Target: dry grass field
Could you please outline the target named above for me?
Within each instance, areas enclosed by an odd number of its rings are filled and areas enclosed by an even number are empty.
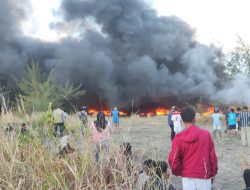
[[[88,129],[83,139],[81,138],[80,131],[77,127],[79,123],[76,116],[70,116],[67,125],[69,131],[74,131],[71,141],[72,146],[76,148],[76,152],[62,159],[60,159],[56,156],[60,146],[59,139],[54,137],[48,137],[45,132],[47,128],[36,124],[40,114],[19,117],[10,114],[4,115],[0,118],[1,131],[0,136],[0,189],[134,189],[134,185],[139,171],[139,164],[146,159],[166,160],[171,147],[170,134],[170,130],[167,124],[166,116],[148,117],[144,117],[134,116],[121,118],[120,125],[115,131],[112,138],[111,149],[111,161],[107,163],[95,162],[93,154],[93,147]],[[228,139],[224,133],[222,141],[215,139],[216,150],[219,162],[219,169],[214,186],[214,190],[223,190],[227,189],[234,190],[239,190],[244,188],[244,182],[242,178],[243,169],[250,167],[250,153],[249,148],[241,148],[239,136],[235,139]],[[21,122],[28,122],[32,138],[27,142],[20,142],[18,135],[11,136],[3,131],[7,123],[16,123],[15,127],[19,127]],[[124,162],[119,151],[119,145],[123,142],[131,142],[134,159],[134,175],[130,177],[126,175]],[[211,131],[209,116],[200,116],[197,120],[198,125]],[[169,182],[175,185],[177,189],[181,189],[181,179],[172,175]],[[108,184],[106,180],[109,173],[112,173],[112,178]],[[94,117],[90,117],[90,122],[94,120]]]

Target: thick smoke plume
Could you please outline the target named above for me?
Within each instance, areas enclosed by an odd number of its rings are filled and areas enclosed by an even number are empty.
[[[217,60],[218,51],[214,48],[203,45],[195,41],[195,32],[188,24],[176,17],[159,17],[156,12],[141,0],[62,0],[61,11],[65,19],[60,23],[52,23],[51,27],[60,32],[71,27],[73,22],[78,24],[74,34],[77,38],[68,37],[57,43],[47,43],[22,36],[19,25],[21,21],[28,16],[23,8],[15,0],[0,0],[0,54],[1,74],[0,81],[5,84],[11,79],[11,75],[21,76],[27,61],[31,58],[38,60],[45,71],[57,66],[55,72],[57,80],[63,82],[67,80],[76,83],[82,83],[87,92],[87,96],[91,98],[97,98],[101,97],[107,101],[109,105],[128,105],[133,100],[138,103],[143,99],[154,99],[171,96],[176,96],[184,100],[202,96],[208,99],[216,99],[216,94],[221,85],[220,81],[224,68]],[[220,91],[219,98],[227,89]],[[86,27],[86,23],[90,23],[91,27]],[[21,12],[21,16],[15,14]]]

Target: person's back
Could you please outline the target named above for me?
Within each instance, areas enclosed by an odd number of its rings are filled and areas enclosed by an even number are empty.
[[[112,111],[112,121],[115,123],[119,123],[119,111],[115,109],[113,110]]]
[[[212,114],[213,122],[213,126],[220,127],[221,127],[222,123],[221,125],[221,119],[222,117],[220,113],[214,113]]]
[[[174,129],[175,133],[178,133],[182,131],[182,120],[180,114],[181,113],[176,111],[174,112],[173,113],[171,119],[173,121]]]
[[[177,176],[182,176],[183,190],[194,190],[198,189],[207,190],[211,190],[211,178],[215,177],[218,168],[217,163],[217,159],[216,155],[213,141],[208,131],[199,128],[194,124],[195,120],[195,111],[191,108],[186,108],[182,111],[181,116],[185,125],[185,130],[175,136],[172,144],[172,148],[169,155],[169,163],[173,174]]]
[[[111,127],[109,123],[108,122],[106,128],[101,131],[98,131],[96,128],[95,124],[93,122],[91,126],[92,132],[93,141],[96,143],[100,143],[101,141],[108,140],[110,138],[111,134]]]
[[[53,111],[54,124],[55,123],[63,123],[64,121],[64,111],[58,108],[57,109]]]
[[[238,121],[242,122],[241,123],[241,140],[242,146],[250,146],[250,111],[249,113],[248,108],[249,107],[245,106],[243,107],[243,111],[239,113],[238,118],[237,116]]]
[[[84,123],[86,123],[88,121],[87,116],[88,115],[86,111],[82,110],[83,111],[78,112],[78,114],[77,114],[80,120]]]
[[[214,176],[215,174],[212,167],[210,157],[210,152],[215,150],[211,144],[212,140],[208,131],[201,129],[194,125],[191,127],[176,135],[172,146],[179,146],[179,150],[182,158],[181,163],[182,169],[175,165],[172,166],[173,174],[178,176],[180,175],[183,177],[190,177],[195,178],[208,179]],[[174,164],[175,162],[173,154],[178,152],[172,152],[171,156],[170,154],[171,162]],[[216,156],[212,155],[214,160],[211,161],[216,163]]]
[[[228,125],[236,125],[236,114],[234,112],[230,112],[228,115]]]
[[[96,121],[92,123],[91,127],[92,131],[92,136],[93,140],[95,143],[99,143],[103,141],[108,140],[111,136],[111,131],[112,129],[110,123],[105,120],[105,116],[104,115],[101,111],[101,117],[104,117],[104,118],[103,122],[102,119]],[[98,116],[97,114],[97,118],[99,119]]]

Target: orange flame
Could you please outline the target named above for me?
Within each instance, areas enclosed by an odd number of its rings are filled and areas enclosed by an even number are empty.
[[[164,108],[158,107],[155,111],[156,115],[158,116],[167,115],[169,112],[169,110]]]
[[[123,111],[121,111],[119,112],[120,116],[127,116],[129,114]]]
[[[92,108],[88,110],[88,113],[91,115],[98,113],[99,112],[95,109]]]
[[[214,111],[214,107],[213,106],[209,106],[207,109],[207,111],[202,113],[202,115],[206,116],[212,114]]]
[[[91,115],[97,114],[99,111],[97,109],[91,108],[88,110],[88,113]],[[106,109],[101,112],[103,112],[105,116],[111,116],[111,111],[107,109]],[[119,112],[120,116],[126,116],[129,114],[123,111],[121,111]]]

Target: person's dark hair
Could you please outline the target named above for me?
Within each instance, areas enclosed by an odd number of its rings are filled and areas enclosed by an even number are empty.
[[[123,150],[123,155],[127,157],[131,156],[132,154],[132,147],[130,143],[128,142],[123,142],[123,144],[121,146],[122,152]]]
[[[21,127],[22,125],[22,127],[26,127],[26,123],[22,123]]]
[[[157,164],[156,175],[160,178],[161,178],[163,173],[166,173],[168,168],[168,164],[164,161],[158,161]]]
[[[250,186],[250,169],[245,169],[243,175],[243,177],[245,182],[246,188],[249,188]]]
[[[147,159],[149,160],[145,160],[143,163],[143,166],[150,167],[156,167],[157,166],[155,161],[151,159]]]
[[[219,109],[215,108],[214,111],[214,113],[218,113],[219,111]]]
[[[80,109],[80,111],[87,111],[87,106],[82,106]]]
[[[105,114],[102,112],[98,112],[97,117],[97,119],[94,123],[95,126],[98,132],[102,132],[102,130],[106,128],[108,122],[107,122],[105,118]]]
[[[249,107],[245,106],[244,105],[243,110],[248,110],[248,108]]]
[[[190,107],[186,107],[181,111],[181,115],[183,122],[189,123],[190,121],[190,123],[193,122],[193,121],[195,117],[196,113],[194,109]]]
[[[234,108],[231,108],[230,111],[234,113],[235,112]]]
[[[241,108],[239,107],[237,107],[237,111],[240,112],[241,110]]]

